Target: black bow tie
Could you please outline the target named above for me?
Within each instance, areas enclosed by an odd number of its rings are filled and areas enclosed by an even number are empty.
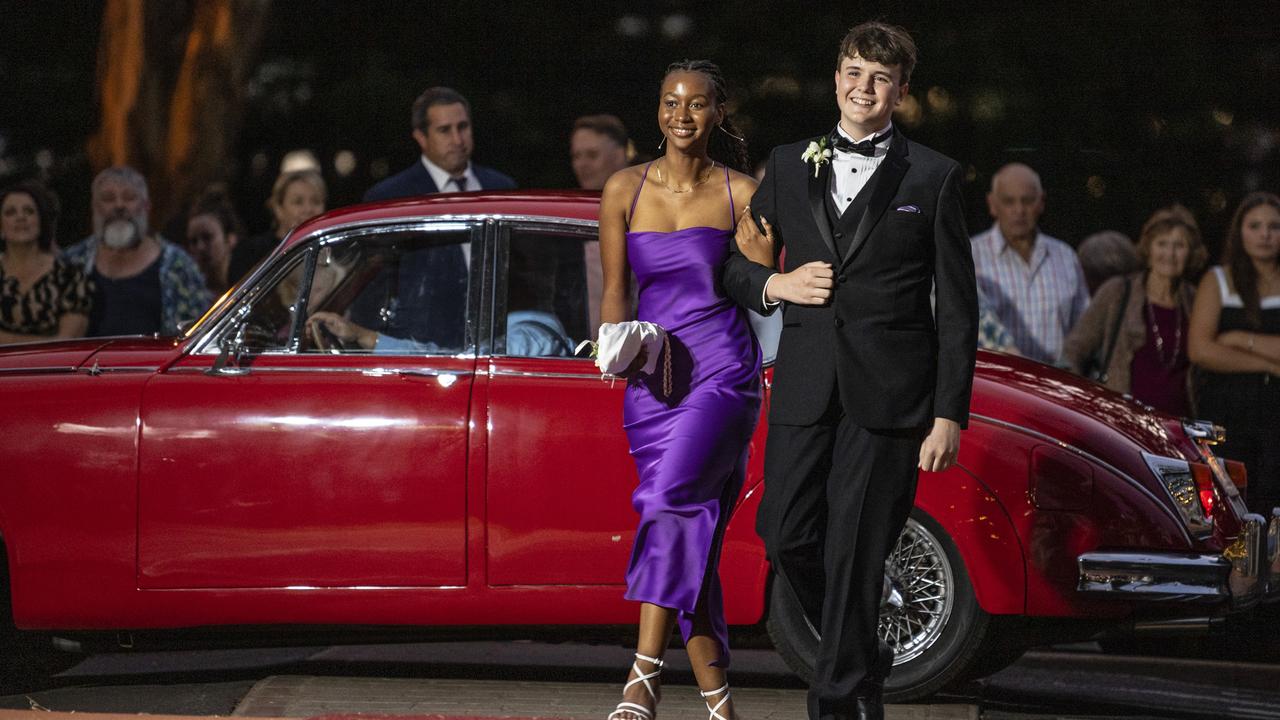
[[[841,152],[856,153],[868,157],[874,157],[876,145],[882,142],[892,134],[892,128],[885,133],[867,140],[856,142],[851,141],[837,131],[833,132],[831,142],[834,149]]]

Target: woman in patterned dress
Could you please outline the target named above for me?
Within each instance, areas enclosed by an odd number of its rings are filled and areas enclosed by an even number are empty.
[[[88,326],[91,297],[88,281],[79,268],[59,257],[54,249],[55,205],[51,195],[36,181],[26,181],[5,189],[0,195],[0,299],[0,343],[17,343],[84,336]]]

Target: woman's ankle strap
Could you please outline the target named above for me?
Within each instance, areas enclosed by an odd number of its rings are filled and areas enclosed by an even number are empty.
[[[658,667],[662,667],[664,665],[664,661],[660,658],[652,657],[636,652],[634,656],[638,659],[646,661]]]
[[[729,684],[727,683],[718,689],[711,691],[700,691],[700,695],[705,698],[706,698],[723,693],[727,693],[729,690]]]

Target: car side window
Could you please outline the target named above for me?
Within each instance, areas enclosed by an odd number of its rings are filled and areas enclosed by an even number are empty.
[[[430,355],[451,355],[463,352],[470,344],[467,322],[470,294],[472,229],[461,225],[455,229],[414,232],[369,234],[328,244],[319,251],[312,276],[299,350],[304,353]]]
[[[283,260],[279,270],[265,276],[254,296],[249,310],[239,326],[242,351],[253,354],[288,352],[292,345],[292,335],[302,280],[306,269],[306,252],[300,252]]]
[[[495,325],[495,354],[519,357],[572,357],[577,345],[587,339],[592,339],[599,324],[599,311],[602,286],[598,238],[593,228],[584,230],[516,226],[509,228],[505,263],[500,269],[500,284],[504,289],[495,318],[501,318]]]

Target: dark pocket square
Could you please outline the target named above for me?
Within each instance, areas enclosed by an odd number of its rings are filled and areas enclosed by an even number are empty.
[[[897,208],[896,209],[897,212],[920,214],[922,212],[918,206],[912,205],[905,205]]]

